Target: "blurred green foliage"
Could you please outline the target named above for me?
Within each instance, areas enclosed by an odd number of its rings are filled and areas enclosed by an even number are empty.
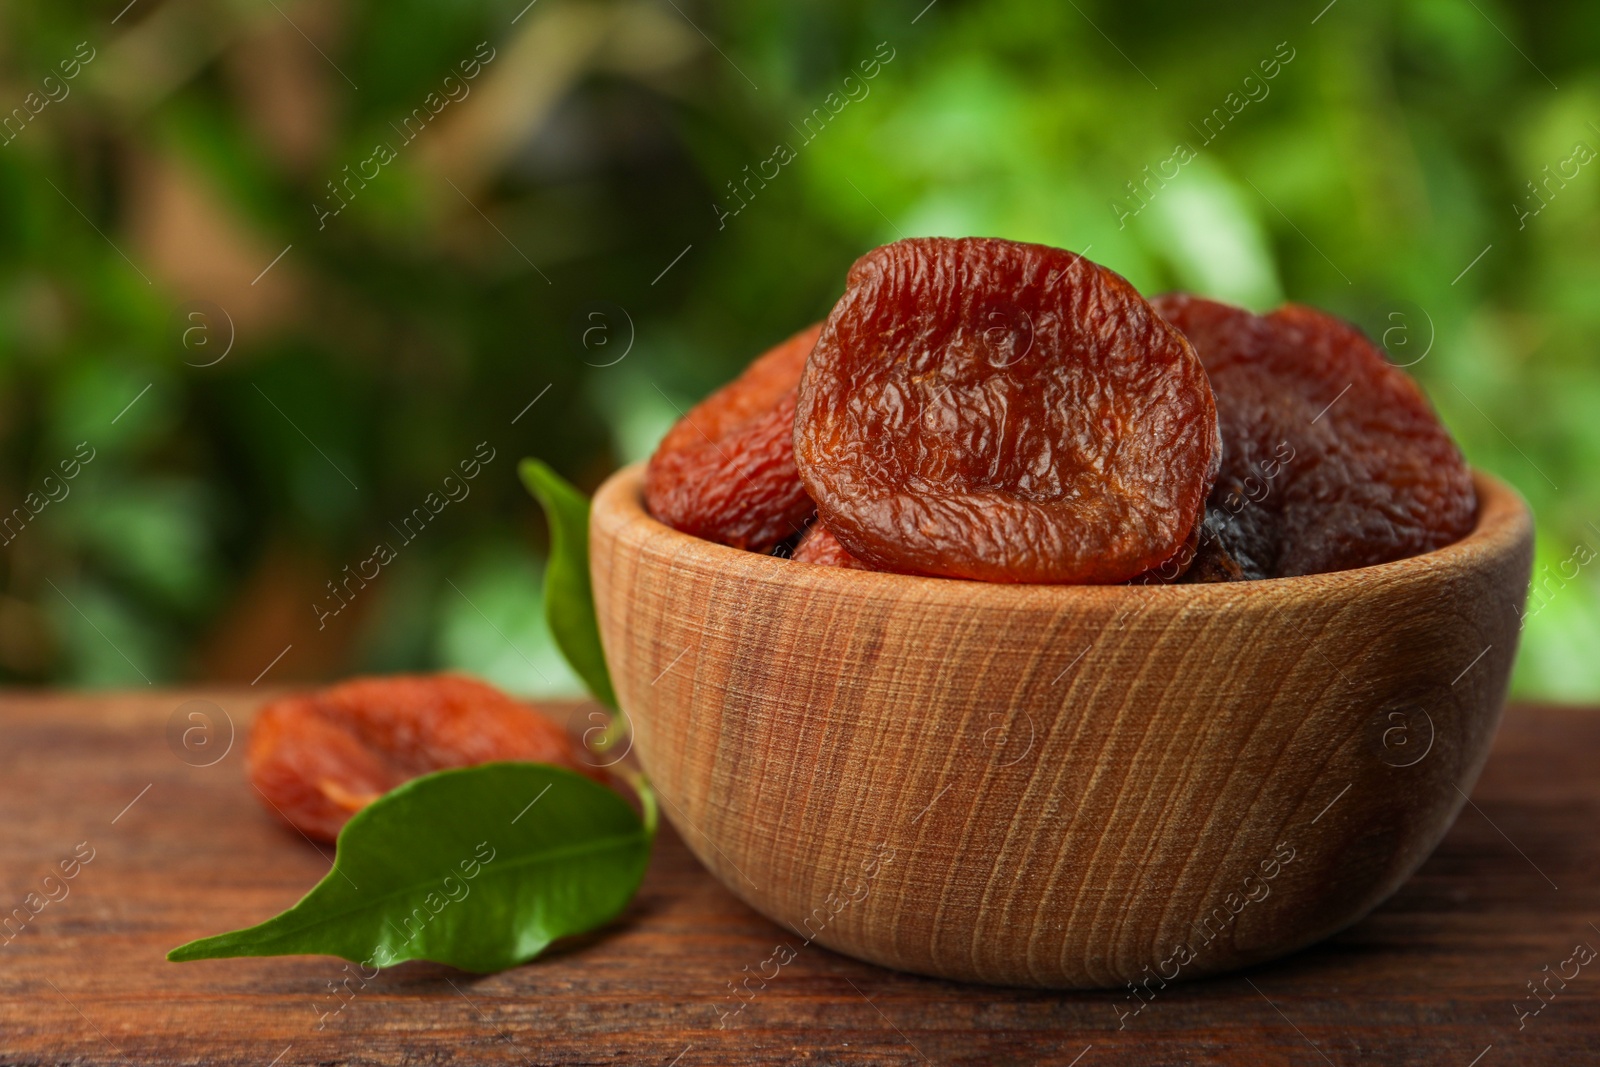
[[[1600,700],[1600,583],[1591,567],[1560,569],[1580,543],[1600,548],[1600,213],[1600,166],[1572,162],[1600,144],[1600,7],[1571,0],[1516,7],[1501,0],[1404,0],[1384,5],[969,2],[773,5],[489,0],[461,2],[121,0],[5,7],[0,13],[0,117],[22,107],[0,145],[0,505],[58,495],[0,548],[0,679],[101,685],[218,677],[247,681],[275,657],[271,681],[372,669],[463,667],[529,693],[575,688],[542,626],[537,589],[546,532],[513,472],[519,455],[540,455],[585,487],[648,450],[671,419],[760,350],[827,311],[856,255],[901,235],[982,233],[1083,249],[1149,292],[1180,286],[1261,308],[1292,298],[1356,319],[1422,380],[1473,463],[1516,484],[1538,513],[1540,608],[1528,621],[1515,687],[1524,697]],[[392,132],[486,41],[496,56],[413,142]],[[497,456],[409,542],[396,529],[483,441]],[[400,149],[321,227],[316,206],[384,140]],[[342,585],[381,539],[396,551],[375,579]],[[59,467],[83,441],[95,455],[69,483]],[[95,56],[68,82],[61,66],[84,42]],[[315,605],[350,602],[321,625]]]

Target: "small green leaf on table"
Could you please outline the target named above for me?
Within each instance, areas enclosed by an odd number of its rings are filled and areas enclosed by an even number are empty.
[[[405,783],[358,812],[339,834],[335,866],[302,900],[285,912],[259,925],[194,941],[169,952],[169,961],[294,954],[332,955],[379,968],[410,959],[429,960],[484,974],[536,958],[554,939],[598,928],[623,911],[643,879],[655,830],[653,798],[642,781],[636,783],[647,815],[643,821],[618,793],[572,771],[535,763],[494,763],[437,772]]]
[[[544,595],[547,620],[558,647],[596,699],[614,711],[618,706],[603,652],[595,612],[589,565],[588,528],[590,507],[588,499],[543,462],[532,458],[522,460],[518,470],[527,489],[536,497],[544,509],[550,528],[551,548],[545,574]]]

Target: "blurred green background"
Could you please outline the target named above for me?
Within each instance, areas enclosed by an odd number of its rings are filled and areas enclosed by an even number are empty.
[[[574,689],[541,624],[542,519],[513,476],[518,456],[542,455],[585,488],[649,450],[673,417],[762,349],[827,312],[850,262],[869,247],[910,234],[996,235],[1083,250],[1150,292],[1181,286],[1262,309],[1292,298],[1354,318],[1423,381],[1472,462],[1513,482],[1540,519],[1537,587],[1514,687],[1524,697],[1600,701],[1600,569],[1576,563],[1600,545],[1600,163],[1600,7],[1577,0],[1519,6],[1496,0],[1212,4],[921,0],[760,5],[714,0],[386,0],[115,0],[109,3],[6,4],[0,11],[0,500],[0,682],[102,686],[208,679],[281,683],[369,670],[459,667],[531,694]],[[373,578],[336,600],[329,588],[355,570]]]

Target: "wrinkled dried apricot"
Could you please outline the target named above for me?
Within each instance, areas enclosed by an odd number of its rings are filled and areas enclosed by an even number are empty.
[[[854,569],[871,570],[868,565],[850,554],[832,533],[819,521],[812,524],[798,542],[791,557],[795,561]]]
[[[1201,521],[1197,522],[1184,542],[1172,556],[1155,567],[1130,580],[1129,584],[1160,585],[1177,583],[1189,571],[1199,555],[1201,548],[1201,538],[1204,531],[1203,512]]]
[[[1202,527],[1201,534],[1189,566],[1178,580],[1187,583],[1207,583],[1240,581],[1261,575],[1246,574],[1243,566],[1209,523]]]
[[[435,770],[505,760],[553,763],[605,780],[583,762],[562,728],[490,685],[462,676],[436,675],[357,679],[319,691],[282,698],[263,707],[252,728],[246,754],[250,779],[275,813],[309,837],[331,841],[354,813],[374,799],[410,779]]]
[[[1475,492],[1465,460],[1418,386],[1353,325],[1304,306],[1287,305],[1265,316],[1183,293],[1153,300],[1156,309],[1190,338],[1210,376],[1225,444],[1224,464],[1208,504],[1208,525],[1216,535],[1216,551],[1250,577],[1296,576],[1368,566],[1427,552],[1457,540],[1470,531],[1476,511]]]
[[[820,322],[800,332],[756,359],[740,376],[691,409],[665,436],[647,466],[644,481],[645,503],[654,516],[668,525],[695,536],[752,551],[765,551],[800,532],[815,508],[799,479],[793,456],[795,393],[802,370],[821,330]]]
[[[868,253],[851,267],[844,294],[829,316],[802,378],[795,426],[797,467],[823,521],[849,552],[878,569],[1008,582],[1113,583],[1128,581],[1174,556],[1197,524],[1219,462],[1220,444],[1210,386],[1190,345],[1120,276],[1068,251],[998,239],[927,239],[904,240]]]

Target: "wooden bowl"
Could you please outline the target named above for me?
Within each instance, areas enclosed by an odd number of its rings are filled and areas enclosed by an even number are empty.
[[[616,690],[665,813],[700,860],[733,892],[788,931],[780,940],[799,953],[809,941],[892,968],[960,980],[1065,988],[1138,984],[1141,999],[1169,981],[1234,969],[1298,949],[1357,921],[1390,895],[1428,856],[1461,808],[1486,758],[1507,687],[1531,565],[1532,521],[1524,502],[1501,481],[1478,474],[1478,525],[1462,542],[1423,556],[1354,571],[1249,583],[1159,587],[1013,586],[834,569],[738,551],[668,529],[642,507],[640,467],[613,476],[594,497],[590,549],[599,625]]]

